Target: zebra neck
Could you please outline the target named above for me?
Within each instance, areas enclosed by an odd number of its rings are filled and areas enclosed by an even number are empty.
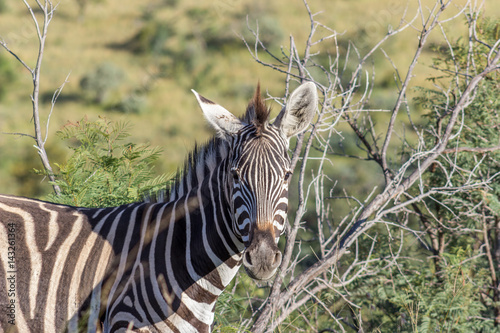
[[[225,185],[225,163],[222,161],[199,186],[191,189],[184,198],[178,201],[177,205],[182,204],[186,213],[185,219],[186,227],[186,247],[190,252],[191,263],[199,276],[210,277],[221,281],[216,283],[223,289],[228,285],[236,273],[241,262],[244,245],[233,229],[233,219],[231,211],[231,205],[228,198],[229,192]]]
[[[167,245],[172,254],[175,249],[184,248],[186,252],[181,254],[186,270],[183,274],[187,281],[206,287],[206,291],[213,295],[218,296],[234,277],[241,263],[241,256],[244,246],[239,237],[234,233],[229,192],[225,172],[227,168],[228,144],[224,141],[219,139],[214,139],[205,146],[194,151],[187,162],[183,172],[182,178],[178,179],[171,192],[169,207],[164,213],[172,215],[168,218],[172,224],[168,229],[172,232],[171,237],[172,243]],[[179,261],[173,258],[172,269],[179,269]],[[187,285],[179,289],[186,290]]]

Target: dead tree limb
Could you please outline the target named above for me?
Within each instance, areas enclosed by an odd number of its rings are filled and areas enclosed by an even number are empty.
[[[35,67],[31,69],[15,52],[10,49],[4,40],[0,40],[0,45],[20,62],[31,74],[33,83],[33,89],[31,97],[33,113],[34,135],[15,133],[6,133],[9,134],[31,137],[35,140],[35,148],[40,157],[42,164],[56,194],[59,195],[61,191],[60,187],[55,183],[56,179],[46,151],[45,146],[47,139],[47,132],[44,137],[42,131],[42,127],[40,119],[40,102],[39,98],[40,92],[40,76],[45,47],[48,30],[48,27],[52,19],[57,6],[54,6],[50,0],[41,1],[35,0],[43,16],[42,25],[38,22],[33,9],[26,0],[23,1],[29,12],[35,26],[39,44],[37,57]],[[47,120],[47,131],[54,104],[56,99],[64,85],[64,82],[54,95],[52,102],[51,110]]]

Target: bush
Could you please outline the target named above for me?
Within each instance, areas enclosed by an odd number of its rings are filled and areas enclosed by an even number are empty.
[[[123,98],[116,108],[118,111],[129,114],[130,113],[138,114],[143,113],[146,108],[147,100],[146,96],[138,93],[131,93]]]
[[[145,144],[140,145],[123,142],[128,136],[128,125],[124,123],[114,123],[101,117],[98,121],[90,122],[85,119],[76,123],[71,123],[65,126],[58,134],[63,140],[68,140],[72,143],[69,147],[74,152],[64,164],[55,164],[59,169],[56,183],[61,187],[61,195],[50,195],[49,200],[53,202],[84,207],[97,207],[116,206],[142,200],[146,196],[165,188],[168,177],[164,174],[154,178],[152,166],[162,152],[158,147],[152,148]]]
[[[101,104],[105,102],[108,96],[110,91],[120,86],[121,83],[125,76],[123,71],[118,67],[111,63],[103,63],[99,65],[92,71],[83,77],[80,81],[80,86],[87,96],[87,98],[96,103]]]
[[[164,45],[168,38],[174,34],[174,30],[171,25],[164,23],[157,22],[152,19],[149,19],[144,25],[130,40],[119,46],[120,47],[137,54],[160,54],[164,53]]]

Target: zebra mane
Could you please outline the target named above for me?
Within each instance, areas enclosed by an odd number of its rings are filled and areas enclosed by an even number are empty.
[[[214,135],[208,142],[201,146],[195,143],[195,146],[186,159],[183,166],[177,170],[176,174],[170,181],[165,188],[147,198],[146,201],[151,202],[164,202],[173,201],[185,194],[192,188],[198,186],[210,173],[227,155],[229,148],[227,141]]]
[[[260,83],[258,83],[255,93],[252,99],[249,103],[245,114],[241,120],[248,124],[253,124],[255,127],[257,136],[260,136],[262,132],[266,127],[271,109],[267,107],[264,101],[261,96],[260,89]]]

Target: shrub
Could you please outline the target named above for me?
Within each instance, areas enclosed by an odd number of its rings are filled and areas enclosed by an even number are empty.
[[[131,52],[139,54],[162,54],[164,51],[164,45],[168,38],[174,34],[174,30],[171,25],[155,21],[151,19],[149,19],[144,25],[131,39],[120,46]]]
[[[129,126],[125,123],[114,123],[101,117],[98,121],[90,122],[85,119],[78,122],[66,125],[58,134],[63,140],[68,140],[72,143],[69,147],[74,152],[65,163],[56,164],[59,169],[56,183],[61,187],[61,195],[50,195],[49,201],[76,206],[91,207],[115,206],[141,200],[146,196],[160,190],[165,187],[168,177],[164,174],[156,177],[153,175],[152,166],[161,153],[161,149],[156,147],[152,148],[148,145],[123,142],[129,136],[128,132]]]
[[[96,103],[101,104],[105,102],[110,91],[120,86],[121,83],[125,76],[122,70],[114,64],[105,62],[99,65],[93,70],[82,78],[80,82],[80,86],[87,96],[87,98]]]
[[[123,98],[116,108],[118,111],[129,114],[130,113],[138,114],[143,113],[146,107],[147,102],[147,98],[143,94],[135,93],[131,93]]]

